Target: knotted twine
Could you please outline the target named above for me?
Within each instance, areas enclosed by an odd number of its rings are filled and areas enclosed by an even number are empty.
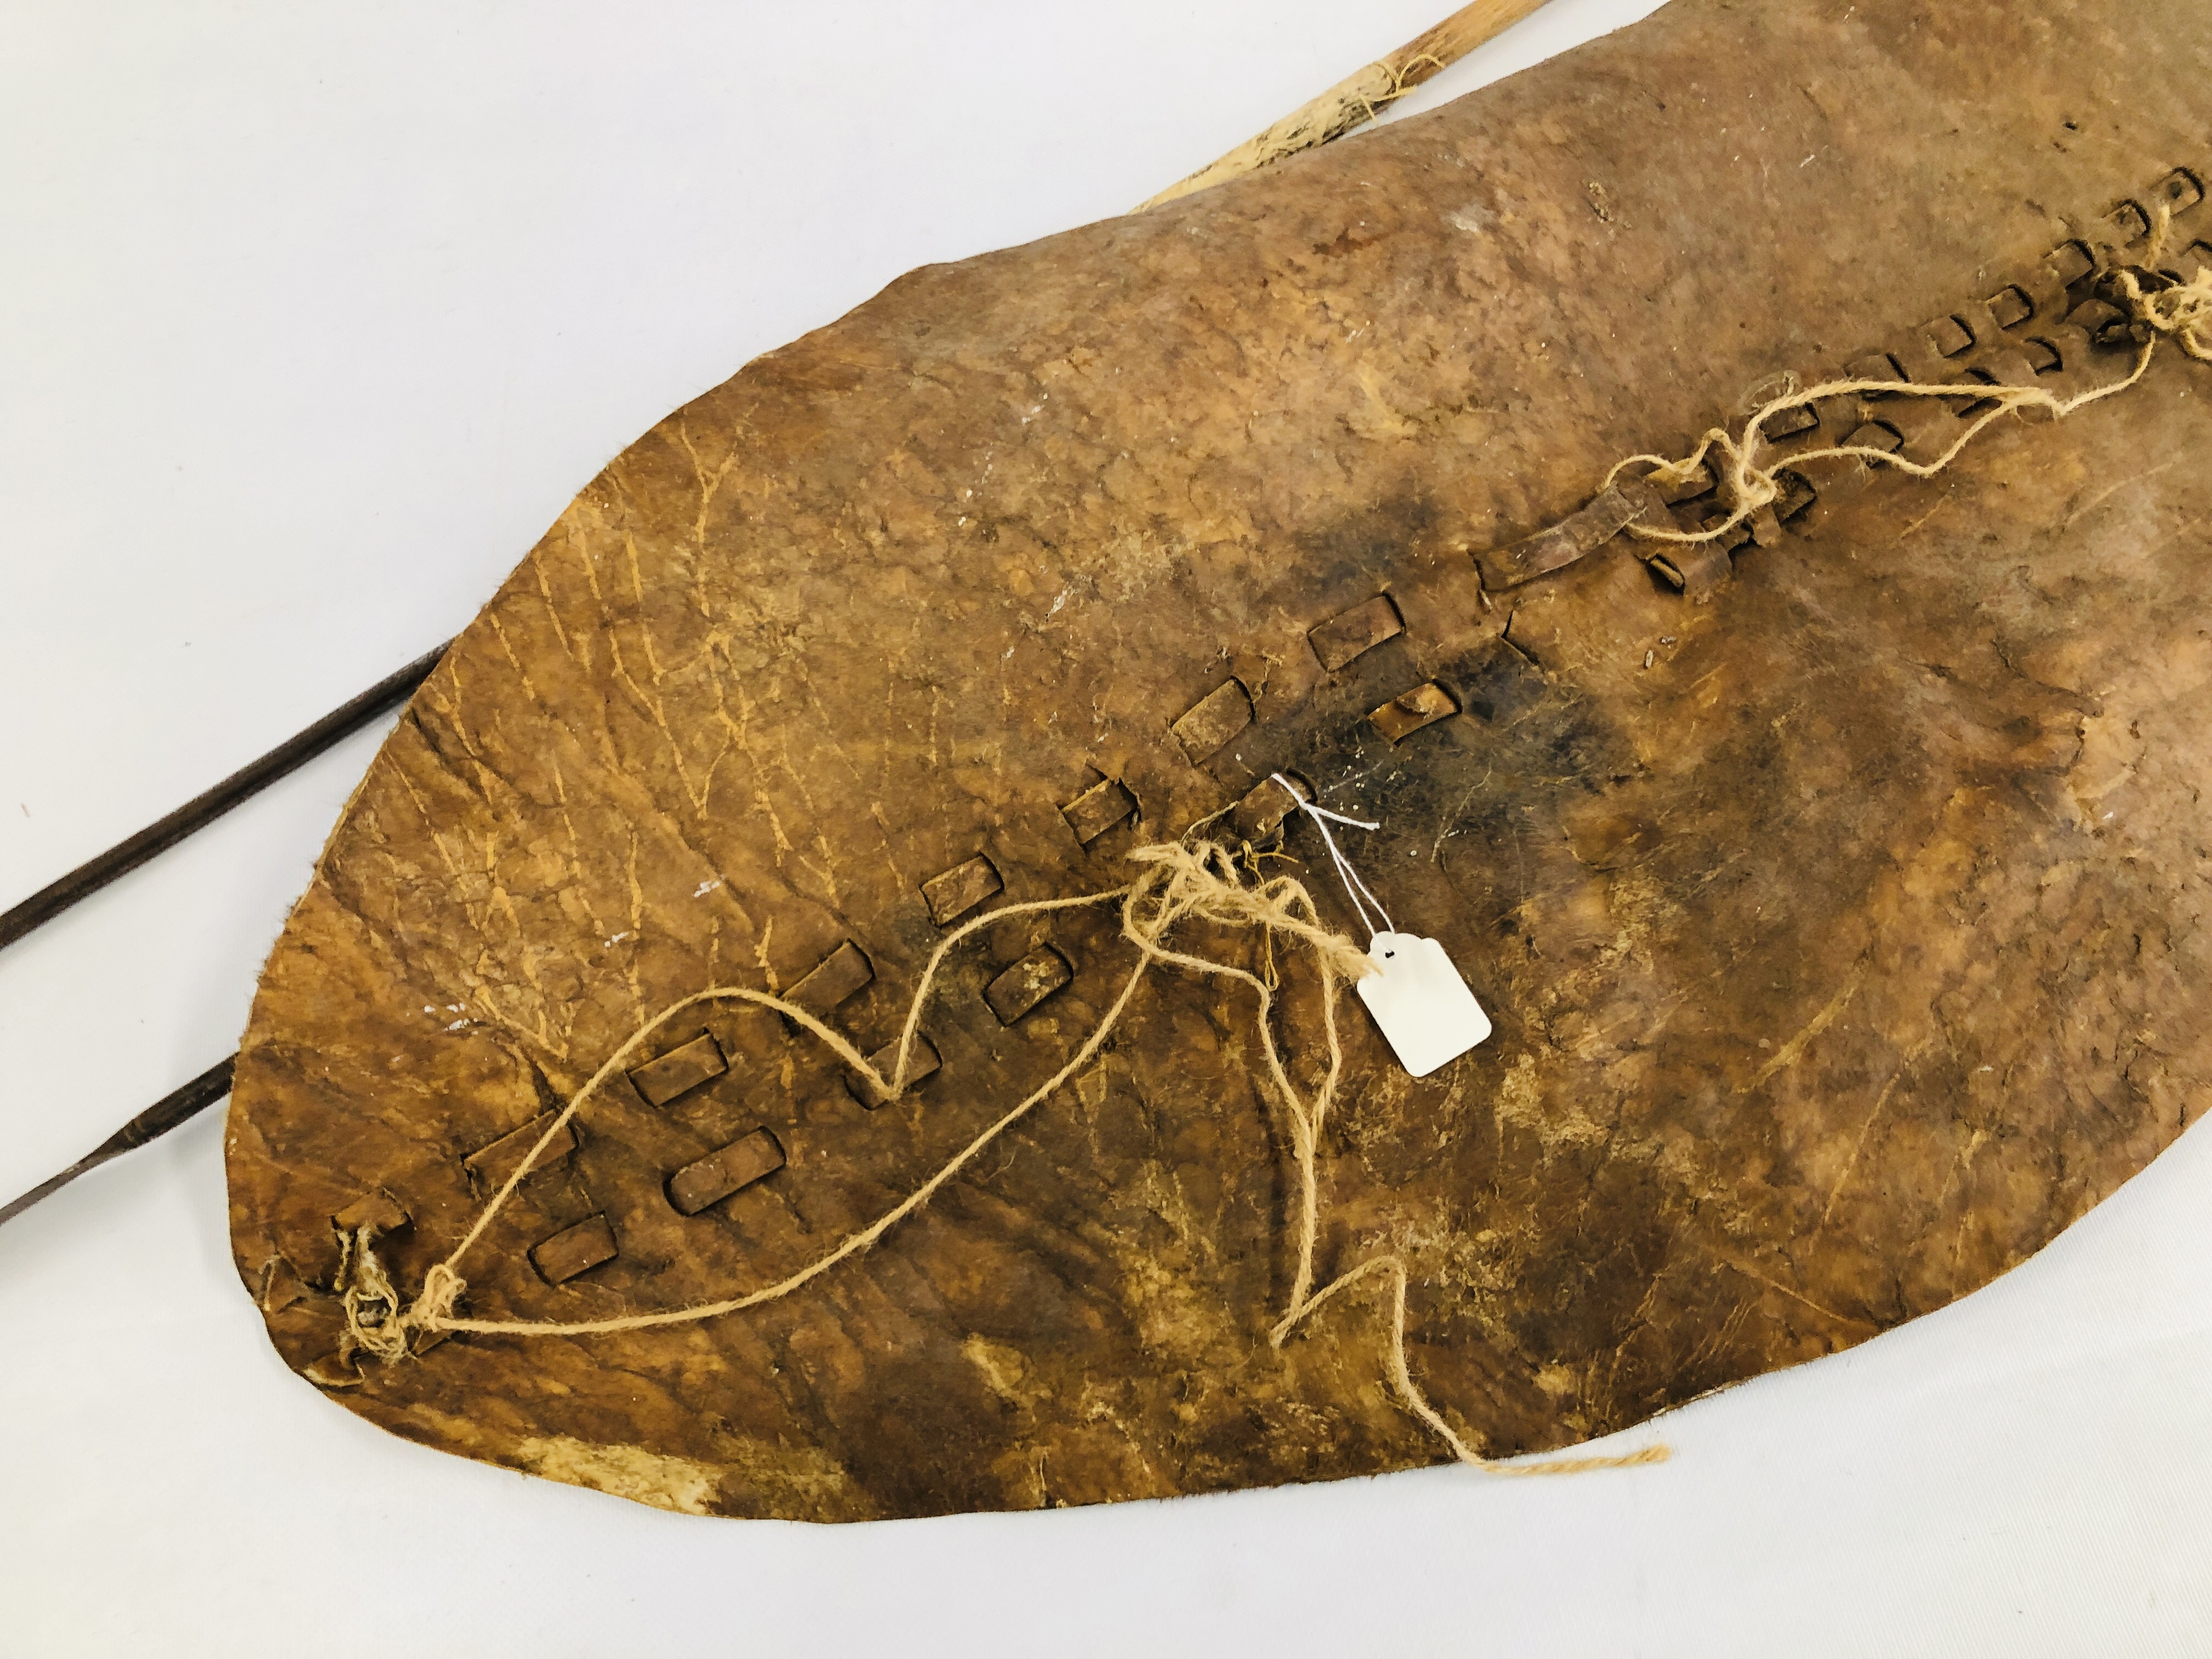
[[[613,1334],[724,1316],[787,1296],[851,1256],[865,1252],[1098,1054],[1152,967],[1167,964],[1250,987],[1267,1069],[1289,1121],[1299,1189],[1296,1271],[1286,1311],[1268,1334],[1278,1350],[1298,1324],[1334,1297],[1370,1277],[1384,1279],[1390,1294],[1389,1380],[1406,1406],[1465,1462],[1498,1474],[1552,1474],[1663,1461],[1664,1445],[1626,1455],[1510,1465],[1483,1459],[1429,1402],[1410,1373],[1405,1346],[1409,1270],[1395,1253],[1370,1257],[1315,1291],[1313,1262],[1319,1227],[1317,1145],[1341,1079],[1343,1056],[1336,1018],[1339,987],[1376,970],[1352,941],[1322,927],[1307,889],[1292,877],[1241,881],[1237,856],[1214,842],[1151,844],[1129,855],[1145,869],[1134,883],[1103,892],[1011,904],[970,920],[940,942],[912,997],[888,1079],[847,1040],[807,1010],[753,987],[715,986],[677,1000],[642,1024],[568,1102],[449,1255],[429,1269],[416,1300],[404,1310],[374,1252],[373,1227],[345,1236],[340,1271],[348,1350],[392,1363],[408,1355],[410,1331],[531,1336]],[[1121,899],[1121,933],[1139,957],[1105,1014],[1073,1056],[1045,1083],[997,1119],[897,1205],[787,1278],[737,1297],[657,1312],[582,1322],[474,1320],[454,1313],[466,1285],[457,1267],[544,1151],[591,1097],[672,1018],[710,1001],[742,1001],[772,1009],[814,1035],[888,1102],[903,1091],[923,1010],[949,951],[973,933],[1014,917],[1103,903]],[[1856,459],[1926,478],[1942,471],[1996,418],[2023,409],[2045,408],[2056,420],[2136,385],[2147,372],[2160,338],[2172,337],[2192,360],[2212,362],[2212,269],[2185,282],[2152,269],[2166,237],[2170,211],[2160,206],[2143,264],[2114,270],[2106,280],[2142,341],[2134,369],[2123,379],[2065,398],[2037,386],[1933,385],[1862,376],[1825,382],[1769,400],[1750,416],[1740,438],[1712,428],[1686,457],[1635,454],[1614,465],[1604,485],[1640,464],[1644,481],[1685,483],[1719,450],[1729,515],[1698,532],[1631,524],[1638,538],[1694,544],[1717,541],[1781,496],[1780,471],[1815,459]],[[1778,416],[1832,397],[1863,394],[1974,398],[1988,404],[1934,460],[1921,462],[1868,446],[1844,444],[1797,452],[1762,465],[1765,425]],[[1291,1079],[1273,1032],[1274,938],[1279,933],[1308,946],[1319,972],[1328,1065],[1310,1099]],[[1264,975],[1166,945],[1169,931],[1188,919],[1262,930],[1270,971]]]
[[[408,1355],[410,1333],[465,1332],[515,1337],[595,1336],[718,1318],[784,1297],[872,1245],[919,1209],[994,1141],[1090,1064],[1115,1029],[1146,975],[1162,964],[1249,987],[1268,1079],[1285,1110],[1298,1182],[1295,1273],[1285,1313],[1267,1334],[1279,1351],[1298,1324],[1333,1298],[1365,1279],[1382,1279],[1389,1291],[1389,1379],[1407,1407],[1465,1463],[1499,1474],[1548,1474],[1662,1462],[1669,1455],[1662,1444],[1627,1455],[1508,1464],[1483,1458],[1429,1401],[1411,1375],[1405,1346],[1409,1270],[1398,1255],[1375,1255],[1314,1291],[1314,1262],[1320,1218],[1317,1146],[1342,1077],[1344,1057],[1336,1015],[1340,987],[1377,970],[1362,950],[1322,923],[1307,888],[1288,875],[1245,884],[1235,854],[1209,840],[1146,845],[1128,855],[1142,872],[1130,884],[1097,893],[1008,904],[975,918],[948,934],[933,952],[911,999],[888,1079],[847,1039],[797,1004],[750,987],[714,986],[675,1001],[642,1024],[574,1094],[444,1260],[429,1268],[416,1302],[403,1310],[374,1251],[374,1231],[364,1227],[347,1239],[342,1279],[349,1349],[391,1363]],[[773,1010],[811,1032],[887,1102],[903,1090],[923,1011],[948,953],[971,933],[1018,916],[1100,904],[1121,900],[1121,931],[1139,957],[1097,1024],[1058,1072],[977,1134],[896,1206],[787,1278],[738,1296],[674,1309],[605,1319],[564,1322],[471,1319],[454,1312],[466,1285],[457,1267],[546,1149],[599,1088],[623,1070],[652,1035],[684,1011],[713,1001],[741,1001]],[[1328,1066],[1310,1097],[1291,1079],[1272,1029],[1276,977],[1168,945],[1168,933],[1188,920],[1261,931],[1271,954],[1277,935],[1308,947],[1318,972]]]
[[[1761,405],[1749,418],[1739,439],[1723,428],[1710,428],[1690,453],[1678,459],[1648,453],[1628,456],[1607,473],[1603,487],[1611,487],[1625,470],[1643,465],[1642,481],[1670,485],[1689,483],[1716,449],[1726,460],[1719,482],[1731,510],[1725,518],[1694,532],[1632,521],[1627,532],[1641,540],[1709,544],[1730,532],[1782,495],[1781,471],[1826,459],[1856,459],[1925,478],[1941,472],[1995,420],[2025,409],[2047,409],[2054,421],[2133,386],[2145,375],[2160,338],[2172,338],[2196,361],[2212,362],[2212,268],[2202,268],[2187,282],[2154,269],[2166,240],[2172,210],[2160,204],[2142,264],[2113,269],[2107,276],[2108,290],[2134,326],[2141,345],[2133,369],[2124,378],[2064,398],[2039,386],[1933,384],[1874,378],[1846,378],[1788,392]],[[1934,459],[1919,463],[1885,450],[1848,443],[1796,452],[1762,465],[1759,457],[1771,444],[1763,429],[1775,417],[1832,397],[1878,395],[1947,398],[1972,398],[1991,404],[1962,427],[1959,436]]]

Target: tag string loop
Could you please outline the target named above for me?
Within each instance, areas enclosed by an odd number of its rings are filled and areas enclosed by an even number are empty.
[[[1300,810],[1313,819],[1327,847],[1348,897],[1371,939],[1381,933],[1397,932],[1384,908],[1339,848],[1328,827],[1329,822],[1370,831],[1381,828],[1379,822],[1358,819],[1331,811],[1305,797],[1281,771],[1271,774],[1271,779],[1293,798]],[[1368,914],[1363,897],[1382,918],[1382,927],[1376,927]]]

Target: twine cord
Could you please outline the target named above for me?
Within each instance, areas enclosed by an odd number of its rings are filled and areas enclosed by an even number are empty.
[[[1322,924],[1307,888],[1289,876],[1262,879],[1249,847],[1240,856],[1213,842],[1185,840],[1140,847],[1129,855],[1143,869],[1133,883],[1103,892],[1009,904],[972,919],[940,941],[912,995],[887,1079],[848,1041],[806,1009],[752,987],[714,986],[678,1000],[641,1024],[573,1095],[405,1308],[375,1254],[374,1226],[343,1234],[339,1279],[347,1327],[341,1351],[392,1363],[409,1355],[410,1332],[571,1337],[634,1331],[726,1316],[785,1297],[875,1243],[1100,1054],[1150,970],[1163,964],[1249,987],[1268,1079],[1286,1115],[1299,1185],[1295,1273],[1287,1307],[1267,1336],[1279,1351],[1299,1325],[1339,1296],[1371,1279],[1389,1292],[1388,1380],[1408,1409],[1464,1462],[1495,1474],[1547,1474],[1657,1462],[1669,1455],[1662,1444],[1627,1455],[1508,1464],[1483,1458],[1431,1404],[1412,1376],[1406,1347],[1409,1268],[1395,1252],[1368,1258],[1316,1291],[1314,1267],[1320,1217],[1317,1146],[1341,1079],[1344,1059],[1336,1013],[1340,985],[1376,971],[1365,952]],[[458,1267],[543,1154],[590,1098],[672,1018],[710,1001],[741,1001],[777,1012],[822,1042],[886,1102],[902,1092],[922,1013],[949,951],[980,929],[1017,917],[1103,903],[1121,900],[1121,932],[1138,958],[1096,1027],[1053,1077],[994,1120],[898,1204],[789,1276],[748,1292],[703,1304],[607,1319],[569,1322],[468,1319],[455,1313],[466,1285]],[[2108,271],[2104,282],[2132,324],[2141,348],[2126,377],[2065,398],[2037,386],[1932,385],[1863,376],[1827,381],[1769,400],[1750,416],[1739,439],[1716,427],[1686,456],[1631,455],[1606,474],[1605,489],[1633,466],[1643,483],[1686,483],[1717,450],[1729,515],[1695,532],[1632,522],[1627,530],[1639,539],[1695,544],[1715,542],[1781,496],[1780,472],[1813,459],[1856,459],[1924,478],[1939,473],[1998,417],[2037,407],[2060,419],[2141,381],[2161,339],[2172,339],[2191,359],[2212,363],[2212,269],[2185,280],[2154,268],[2166,240],[2172,210],[2159,205],[2143,263]],[[1827,398],[1862,394],[1973,399],[1989,404],[1933,461],[1916,461],[1867,445],[1839,444],[1763,460],[1768,422]],[[1328,1065],[1310,1097],[1291,1079],[1273,1030],[1277,934],[1308,946],[1318,970]],[[1169,932],[1187,919],[1261,930],[1265,975],[1168,945]],[[1355,913],[1373,934],[1370,903],[1395,933],[1389,914],[1335,843],[1328,823],[1372,830],[1381,826],[1318,807],[1279,773],[1272,775],[1318,829]],[[1404,70],[1396,72],[1385,100],[1404,90]]]
[[[787,1296],[872,1245],[917,1210],[1006,1131],[1091,1063],[1118,1025],[1147,974],[1156,966],[1173,967],[1249,988],[1267,1079],[1285,1114],[1299,1184],[1293,1281],[1285,1315],[1268,1330],[1269,1345],[1279,1351],[1299,1324],[1340,1293],[1371,1277],[1385,1280],[1391,1296],[1386,1364],[1389,1382],[1411,1413],[1468,1465],[1516,1476],[1624,1467],[1665,1460],[1663,1444],[1625,1455],[1510,1464],[1483,1458],[1428,1400],[1412,1375],[1405,1348],[1408,1270],[1395,1253],[1368,1259],[1316,1291],[1314,1263],[1320,1223],[1318,1143],[1343,1075],[1344,1058],[1337,1014],[1340,986],[1376,971],[1365,952],[1322,923],[1307,888],[1291,876],[1243,881],[1236,854],[1217,842],[1203,841],[1146,845],[1129,854],[1141,873],[1125,887],[1066,898],[1016,902],[981,915],[947,935],[930,957],[911,1000],[890,1078],[877,1072],[849,1042],[803,1008],[751,987],[716,986],[677,1000],[639,1026],[572,1097],[448,1255],[427,1272],[420,1295],[404,1310],[374,1254],[372,1227],[342,1238],[347,1348],[391,1363],[409,1354],[410,1333],[466,1332],[512,1337],[592,1336],[682,1324],[737,1313]],[[1121,935],[1136,949],[1137,960],[1095,1028],[1054,1076],[986,1127],[897,1205],[785,1279],[737,1296],[669,1310],[596,1320],[562,1322],[464,1318],[455,1310],[466,1285],[457,1268],[543,1152],[598,1089],[611,1079],[668,1019],[710,1000],[738,1000],[775,1010],[813,1034],[888,1100],[901,1092],[921,1018],[948,951],[975,932],[1014,917],[1120,900]],[[1292,1080],[1272,1027],[1276,987],[1245,968],[1170,945],[1168,933],[1187,921],[1261,929],[1271,949],[1277,934],[1308,948],[1318,971],[1327,1066],[1310,1096]]]
[[[1637,520],[1626,528],[1638,539],[1687,544],[1709,544],[1729,533],[1781,496],[1780,472],[1810,461],[1854,458],[1926,479],[1941,472],[1996,420],[2018,410],[2040,407],[2057,419],[2131,387],[2143,378],[2161,338],[2172,338],[2191,359],[2212,363],[2212,269],[2202,269],[2186,282],[2153,268],[2166,240],[2172,209],[2160,203],[2142,264],[2115,268],[2108,276],[2110,289],[2140,337],[2140,348],[2132,371],[2119,380],[2064,398],[2039,386],[1939,385],[1874,378],[1844,378],[1785,393],[1759,406],[1737,439],[1723,428],[1710,428],[1690,453],[1678,459],[1648,453],[1628,456],[1607,472],[1601,489],[1612,487],[1626,470],[1644,465],[1640,482],[1677,484],[1690,482],[1714,451],[1725,459],[1719,481],[1731,510],[1725,518],[1698,532],[1663,528]],[[1835,397],[1868,394],[1944,398],[1968,397],[1990,403],[1934,460],[1921,462],[1866,445],[1840,444],[1790,453],[1763,464],[1766,423],[1781,415]]]

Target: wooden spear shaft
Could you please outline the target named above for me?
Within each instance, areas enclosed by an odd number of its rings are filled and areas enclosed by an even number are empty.
[[[1539,9],[1546,0],[1476,0],[1407,44],[1340,82],[1212,162],[1139,204],[1139,212],[1255,171],[1298,152],[1324,144],[1375,119],[1382,108]]]

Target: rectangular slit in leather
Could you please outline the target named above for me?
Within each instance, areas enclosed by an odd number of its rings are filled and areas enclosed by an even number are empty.
[[[1080,844],[1087,846],[1135,812],[1136,800],[1125,786],[1116,779],[1107,778],[1060,809]]]
[[[593,1216],[550,1237],[532,1249],[529,1254],[533,1265],[547,1283],[558,1285],[615,1258],[618,1252],[613,1230],[604,1214]]]
[[[1988,299],[1985,303],[1993,319],[2000,329],[2008,329],[2034,315],[2035,307],[2033,301],[2025,290],[2017,285],[2009,285]]]
[[[726,1060],[712,1035],[702,1030],[696,1037],[629,1071],[629,1077],[640,1095],[653,1107],[665,1107],[684,1094],[727,1071]]]
[[[985,999],[1002,1024],[1011,1026],[1073,980],[1073,970],[1066,958],[1050,946],[1043,946],[1003,971],[985,988]]]
[[[1461,713],[1487,721],[1510,720],[1524,710],[1545,690],[1547,681],[1532,659],[1503,635],[1492,636],[1447,666],[1441,679]]]
[[[1845,368],[1846,378],[1850,380],[1896,381],[1908,379],[1894,358],[1887,353],[1875,353],[1852,361]],[[1897,395],[1881,392],[1870,392],[1861,395],[1877,398]]]
[[[1885,422],[1866,423],[1855,431],[1846,441],[1850,447],[1875,449],[1886,453],[1895,453],[1904,447],[1904,436],[1894,428]]]
[[[788,991],[785,999],[819,1018],[826,1018],[832,1011],[863,989],[873,978],[872,968],[864,952],[850,941],[841,944],[826,959]]]
[[[1783,472],[1777,475],[1777,482],[1781,487],[1781,493],[1773,504],[1774,511],[1778,520],[1786,521],[1793,519],[1810,507],[1817,498],[1817,492],[1814,485],[1802,475],[1793,472]]]
[[[1752,539],[1753,531],[1747,520],[1740,520],[1724,531],[1718,530],[1733,516],[1729,510],[1716,504],[1700,517],[1692,527],[1700,532],[1720,531],[1710,542],[1698,544],[1660,543],[1656,544],[1662,552],[1670,552],[1677,547],[1686,545],[1709,545],[1725,555]]]
[[[2069,307],[2068,289],[2060,272],[2046,262],[2023,276],[2016,286],[2017,291],[2023,293],[2032,306],[2033,317],[2056,319]]]
[[[927,1036],[917,1031],[908,1060],[908,1067],[902,1094],[938,1071],[942,1065],[939,1052]],[[898,1044],[896,1040],[868,1055],[869,1065],[888,1082],[896,1062]],[[864,1108],[872,1111],[889,1103],[856,1073],[852,1073],[852,1092]]]
[[[1386,595],[1377,595],[1310,630],[1309,640],[1323,668],[1334,673],[1377,645],[1403,632],[1403,623],[1392,600]]]
[[[668,1182],[667,1193],[672,1204],[682,1215],[691,1216],[784,1167],[787,1157],[781,1143],[770,1131],[763,1127],[756,1129],[678,1171]]]
[[[2066,315],[2065,325],[2080,331],[2093,343],[2100,345],[2115,345],[2126,343],[2127,317],[2118,308],[2101,300],[2092,298],[2082,301]]]
[[[1245,841],[1255,841],[1274,831],[1297,806],[1299,798],[1270,778],[1262,780],[1242,798],[1231,813],[1231,822],[1237,835]],[[1310,788],[1304,798],[1310,799]]]
[[[487,1196],[501,1189],[559,1114],[550,1109],[463,1159],[463,1168],[480,1195]],[[563,1166],[580,1144],[572,1119],[546,1147],[530,1172],[533,1176]]]
[[[1449,693],[1433,681],[1414,688],[1372,712],[1368,719],[1395,744],[1428,726],[1455,715],[1460,711]]]
[[[1958,419],[1977,418],[1996,406],[1993,399],[1980,398],[1954,408],[1953,412]],[[1965,372],[1961,383],[1995,385],[1998,382],[1994,373],[1983,368],[1970,368]]]
[[[1253,712],[1249,695],[1240,682],[1232,678],[1207,695],[1171,724],[1170,729],[1193,763],[1201,763],[1218,751],[1252,722]]]
[[[2087,366],[2092,350],[2092,342],[2088,335],[2079,328],[2062,323],[2045,330],[2037,336],[2033,343],[2039,343],[2050,350],[2058,361],[2054,368],[2039,371],[2045,373],[2076,373]]]
[[[1975,343],[1973,335],[1957,317],[1950,316],[1936,319],[1923,325],[1920,334],[1937,356],[1946,358],[1955,357],[1972,349]]]
[[[1955,440],[1955,429],[1951,422],[1956,408],[1945,399],[1922,397],[1901,397],[1882,406],[1881,423],[1897,431],[1907,449],[1918,458],[1925,452],[1939,452]]]
[[[940,927],[1004,889],[1002,878],[988,857],[979,854],[921,884],[921,890],[933,921]]]
[[[380,1188],[356,1200],[332,1216],[333,1224],[343,1231],[354,1231],[366,1225],[380,1235],[388,1234],[410,1224],[408,1212],[386,1192]]]
[[[2077,240],[2061,244],[2051,251],[2044,262],[2062,286],[2070,288],[2094,272],[2096,268],[2096,261],[2084,243]]]
[[[2151,216],[2141,204],[2131,200],[2120,203],[2106,218],[2124,245],[2131,245],[2148,237],[2151,226]]]
[[[1676,482],[1656,476],[1648,477],[1646,481],[1656,493],[1662,502],[1670,506],[1679,504],[1710,492],[1717,488],[1717,482],[1708,464],[1701,461],[1689,475]]]
[[[1729,554],[1717,543],[1664,544],[1665,551],[1653,555],[1647,560],[1651,568],[1666,582],[1691,599],[1699,598],[1713,591],[1732,574],[1733,564]]]
[[[1656,493],[1639,482],[1625,480],[1603,490],[1594,501],[1559,524],[1508,546],[1480,553],[1475,556],[1486,583],[1495,589],[1516,586],[1570,564],[1594,551],[1659,504]]]

